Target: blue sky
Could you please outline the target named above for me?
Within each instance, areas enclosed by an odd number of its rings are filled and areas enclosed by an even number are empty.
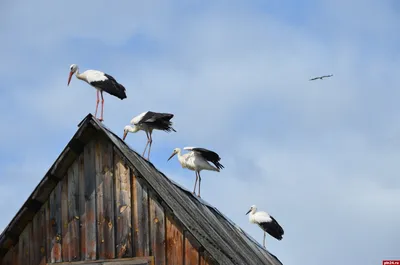
[[[175,134],[155,133],[152,156],[153,163],[171,178],[189,189],[193,188],[194,174],[181,168],[176,160],[166,162],[174,147],[199,146],[218,151],[226,168],[221,173],[203,172],[202,197],[218,208],[257,240],[262,241],[262,230],[250,223],[244,214],[253,203],[272,214],[285,228],[285,238],[279,242],[268,236],[267,247],[285,264],[380,264],[382,259],[399,258],[400,186],[399,173],[400,143],[398,71],[399,58],[399,5],[394,1],[248,1],[120,1],[116,4],[104,1],[67,1],[62,3],[46,0],[32,1],[5,1],[0,4],[0,68],[1,90],[0,107],[2,128],[0,132],[0,212],[0,230],[4,229],[76,131],[78,123],[90,112],[94,113],[96,96],[93,88],[75,78],[67,85],[69,66],[73,63],[78,64],[81,70],[98,69],[111,74],[127,88],[128,100],[121,101],[110,96],[105,96],[105,125],[120,135],[133,116],[148,110],[174,113]],[[127,136],[127,142],[141,153],[145,144],[145,133]],[[309,83],[310,77],[334,73],[333,78]]]

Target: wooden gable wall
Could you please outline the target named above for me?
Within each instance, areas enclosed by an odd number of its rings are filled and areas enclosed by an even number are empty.
[[[25,228],[19,237],[19,241],[9,250],[0,263],[4,265],[36,265],[50,263],[113,259],[133,257],[154,257],[154,264],[161,265],[197,265],[218,264],[180,223],[163,202],[147,184],[143,178],[134,174],[136,170],[128,166],[121,155],[107,139],[98,134],[93,140],[86,144],[83,151],[67,170],[65,176],[51,193],[47,201],[36,214],[33,219]]]

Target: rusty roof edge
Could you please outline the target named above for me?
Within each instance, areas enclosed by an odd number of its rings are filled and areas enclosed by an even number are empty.
[[[78,130],[67,144],[55,161],[48,170],[33,191],[13,218],[9,223],[4,229],[0,235],[0,249],[4,249],[4,244],[7,238],[7,234],[11,232],[14,228],[18,222],[21,217],[28,212],[27,209],[28,206],[31,201],[34,200],[35,195],[39,189],[41,187],[51,180],[47,177],[52,173],[67,150],[70,142],[72,140],[83,131],[89,121],[93,119],[93,115],[89,113],[78,125]],[[13,246],[14,244],[17,242],[13,242]],[[0,258],[2,257],[0,254]]]

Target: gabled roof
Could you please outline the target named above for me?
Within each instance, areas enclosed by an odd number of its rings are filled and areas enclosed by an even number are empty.
[[[18,240],[18,236],[46,200],[51,191],[62,177],[56,172],[61,172],[71,164],[83,148],[84,143],[88,141],[88,135],[93,135],[93,131],[102,133],[114,144],[117,149],[148,183],[172,211],[176,217],[194,237],[210,254],[220,264],[235,264],[258,265],[262,264],[273,265],[281,265],[280,261],[273,255],[267,251],[263,247],[217,209],[203,200],[195,196],[189,191],[171,180],[155,168],[153,164],[144,159],[115,134],[96,119],[90,113],[78,126],[78,130],[46,175],[14,218],[0,236],[0,257]]]

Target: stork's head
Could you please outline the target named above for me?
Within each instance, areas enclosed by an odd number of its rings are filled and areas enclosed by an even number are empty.
[[[78,66],[76,64],[72,64],[70,67],[70,71],[68,81],[68,86],[69,84],[73,74],[78,70]]]
[[[182,150],[179,148],[175,148],[173,151],[172,155],[169,157],[167,161],[168,161]]]
[[[124,139],[125,141],[126,135],[127,137],[128,132],[135,133],[139,131],[139,128],[136,126],[132,126],[128,125],[124,127],[123,141]]]
[[[250,209],[246,214],[246,215],[250,213],[251,211],[251,213],[255,213],[257,209],[256,205],[252,205],[250,208]]]

